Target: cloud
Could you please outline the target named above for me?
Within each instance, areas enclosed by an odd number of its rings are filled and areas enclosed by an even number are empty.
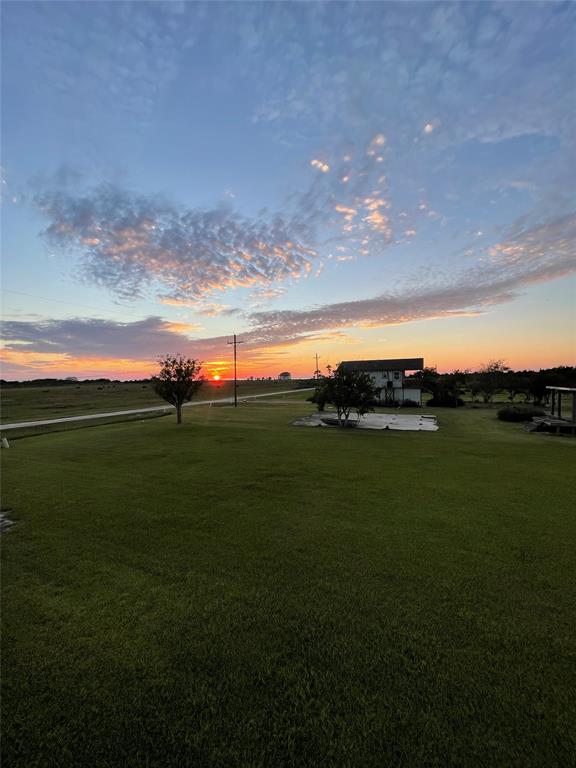
[[[569,29],[574,20],[574,9],[536,4],[529,14],[501,3],[467,8],[466,4],[333,4],[276,4],[265,8],[260,4],[184,4],[181,14],[174,14],[170,3],[60,5],[54,15],[37,6],[10,10],[12,28],[26,29],[38,53],[31,65],[57,105],[87,114],[85,100],[94,100],[99,115],[119,115],[126,109],[140,117],[151,114],[160,96],[172,107],[174,84],[195,71],[194,56],[212,62],[211,52],[219,50],[217,63],[202,70],[219,88],[235,86],[236,80],[252,84],[246,111],[259,102],[256,135],[267,142],[275,132],[296,137],[304,180],[298,181],[289,205],[279,205],[280,217],[245,217],[228,208],[184,210],[150,195],[147,199],[105,186],[75,198],[70,190],[46,193],[40,201],[49,221],[46,231],[54,244],[72,248],[80,254],[83,278],[130,299],[153,291],[167,299],[193,302],[229,288],[267,286],[279,280],[314,274],[313,261],[340,246],[339,259],[378,256],[417,232],[423,240],[431,234],[421,220],[446,222],[445,195],[457,192],[468,199],[479,228],[488,231],[489,199],[477,199],[480,186],[490,198],[498,187],[515,189],[519,172],[527,174],[527,184],[557,192],[559,154],[556,144],[571,141],[573,120],[566,88],[572,82]],[[484,156],[477,174],[465,150],[529,134],[555,138],[545,151],[515,145],[505,152],[521,166],[503,170],[498,154]],[[16,42],[8,44],[12,68],[24,57]],[[240,192],[232,163],[225,185]],[[422,186],[433,211],[418,210]],[[44,114],[69,114],[64,110],[39,102]],[[278,160],[278,189],[283,186],[281,172],[288,169]],[[232,154],[236,131],[227,132]],[[375,209],[369,201],[382,200],[387,204]],[[407,220],[399,223],[400,211],[408,212]],[[95,232],[86,219],[103,229]]]
[[[431,279],[421,274],[414,275],[412,282],[397,290],[368,299],[329,304],[302,310],[262,311],[244,315],[250,327],[240,336],[245,343],[243,355],[248,367],[268,351],[321,339],[343,340],[338,334],[348,327],[379,327],[425,320],[475,315],[495,306],[512,300],[528,285],[565,276],[576,271],[576,212],[529,227],[520,220],[501,242],[479,251],[477,263],[471,268]],[[52,320],[42,322],[8,321],[3,324],[4,354],[9,361],[32,365],[37,358],[60,365],[64,360],[71,364],[75,359],[126,360],[151,362],[160,354],[180,352],[204,359],[221,356],[228,337],[190,338],[194,325],[168,322],[159,317],[150,317],[143,320],[127,323],[90,319]]]
[[[231,316],[239,313],[241,310],[222,303],[210,301],[202,301],[186,299],[181,299],[169,297],[160,297],[160,303],[171,306],[182,306],[189,307],[194,314],[206,317]]]
[[[410,150],[418,133],[433,133],[437,141],[491,140],[534,133],[561,135],[570,142],[569,106],[565,90],[566,82],[572,82],[572,44],[570,31],[575,19],[573,7],[534,3],[527,14],[519,3],[485,3],[472,7],[468,3],[380,4],[339,4],[321,8],[316,3],[296,10],[285,6],[275,13],[260,14],[256,8],[251,17],[256,43],[245,55],[246,67],[265,56],[274,61],[274,46],[281,28],[285,68],[271,66],[261,69],[260,86],[263,99],[255,119],[315,135],[326,129],[348,136],[351,128],[369,131],[381,124],[386,137]],[[442,137],[436,138],[436,127],[442,124]],[[304,14],[305,25],[297,23]]]
[[[266,304],[280,297],[286,293],[287,289],[286,287],[279,286],[275,287],[257,289],[251,292],[250,297],[253,301],[251,305],[252,308]]]
[[[202,299],[216,292],[239,287],[265,285],[276,280],[301,278],[309,274],[318,252],[298,239],[297,225],[278,215],[259,219],[243,217],[227,207],[208,210],[182,208],[153,197],[138,196],[107,184],[77,196],[64,191],[50,191],[37,195],[36,202],[49,223],[43,234],[52,245],[71,250],[80,255],[82,279],[108,289],[124,299],[140,298],[147,289],[155,290],[164,300],[181,302]]]
[[[171,11],[175,3],[158,4],[102,3],[92,7],[82,3],[23,3],[11,8],[4,18],[5,29],[6,59],[10,66],[16,65],[29,79],[33,93],[39,100],[49,93],[53,103],[49,120],[58,120],[64,110],[66,123],[70,124],[70,115],[64,107],[71,96],[75,104],[74,123],[76,131],[79,125],[97,139],[97,134],[103,118],[118,128],[131,116],[130,132],[141,131],[164,90],[177,78],[182,62],[182,55],[193,42],[197,17],[196,9],[188,9],[189,24],[183,24]],[[23,41],[28,55],[23,55]]]
[[[250,316],[254,336],[270,343],[284,339],[294,343],[309,334],[323,330],[359,326],[378,327],[429,319],[477,314],[492,306],[512,300],[522,288],[530,284],[563,277],[576,271],[576,212],[529,228],[520,224],[510,231],[507,239],[481,252],[477,265],[469,269],[456,272],[452,277],[441,276],[432,280],[416,274],[413,279],[414,287],[406,285],[403,289],[369,299],[336,303],[306,310],[292,310],[257,312]]]
[[[329,164],[317,159],[313,159],[310,161],[310,165],[323,173],[327,173],[331,170]]]
[[[252,292],[251,297],[256,298],[273,299],[281,296],[288,290],[284,287],[276,287],[274,288],[270,288],[258,289]]]
[[[78,356],[105,359],[153,359],[159,354],[181,351],[190,347],[191,341],[190,333],[199,328],[193,324],[169,322],[159,317],[149,317],[143,320],[126,323],[108,320],[77,318],[62,320],[48,320],[41,322],[15,321],[5,321],[2,325],[4,349],[27,354]]]

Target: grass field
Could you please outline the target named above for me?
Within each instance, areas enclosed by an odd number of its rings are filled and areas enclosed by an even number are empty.
[[[3,754],[12,768],[242,766],[377,766],[568,766],[576,763],[576,590],[574,488],[575,440],[527,434],[520,425],[498,422],[492,410],[440,411],[438,433],[364,432],[293,428],[289,423],[311,406],[287,404],[187,409],[181,428],[169,418],[30,437],[4,451],[4,505],[17,522],[3,538]]]
[[[84,414],[151,406],[162,405],[163,401],[157,396],[149,383],[133,382],[116,382],[107,384],[84,383],[47,387],[14,387],[2,388],[0,402],[0,424],[22,421],[47,419]],[[239,381],[238,396],[289,390],[297,386],[297,382],[274,381]],[[204,400],[229,397],[233,396],[233,382],[228,380],[216,383],[208,381],[201,387],[195,399]]]

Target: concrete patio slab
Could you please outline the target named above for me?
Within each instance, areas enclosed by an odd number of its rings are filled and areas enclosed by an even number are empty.
[[[436,420],[436,416],[427,414],[382,414],[370,413],[361,418],[356,428],[361,429],[384,430],[417,431],[437,431],[439,427]],[[323,422],[323,418],[333,418],[337,415],[332,412],[318,412],[308,416],[303,417],[293,422],[294,426],[319,427],[332,428]]]

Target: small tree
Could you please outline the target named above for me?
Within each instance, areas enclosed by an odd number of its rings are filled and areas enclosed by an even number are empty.
[[[504,388],[505,380],[505,376],[511,369],[501,360],[494,360],[483,366],[482,366],[478,375],[478,379],[482,384],[481,392],[485,404],[491,403],[494,395],[499,392]]]
[[[155,391],[161,398],[175,407],[178,425],[182,422],[182,405],[190,400],[204,382],[204,377],[200,375],[201,366],[198,361],[178,355],[176,356],[167,356],[159,359],[160,371],[157,375],[152,377],[152,384]]]
[[[526,378],[510,370],[503,378],[503,388],[508,394],[508,399],[510,403],[513,403],[517,395],[526,395],[529,384],[529,380]]]
[[[553,377],[549,375],[546,371],[541,371],[537,372],[534,372],[530,377],[528,388],[528,393],[532,396],[534,404],[538,406],[547,401],[548,390],[546,388],[547,385],[557,385]]]
[[[472,403],[476,403],[483,389],[483,383],[477,379],[473,379],[473,380],[469,382],[468,387],[471,394]]]
[[[339,367],[333,372],[318,383],[313,402],[317,403],[319,410],[323,410],[325,404],[331,404],[336,408],[339,426],[346,427],[352,410],[356,412],[359,418],[366,413],[374,410],[373,403],[379,393],[379,389],[370,375],[362,372],[346,370]]]
[[[428,405],[435,407],[456,407],[464,404],[460,397],[465,386],[468,375],[468,371],[461,371],[457,370],[449,374],[438,374],[436,368],[424,368],[420,373],[422,381],[422,388],[427,392],[432,393],[432,398],[428,401]]]

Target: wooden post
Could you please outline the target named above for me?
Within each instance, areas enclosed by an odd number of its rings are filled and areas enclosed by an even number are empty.
[[[555,396],[556,392],[552,388],[551,393],[551,416],[554,417],[555,413]]]
[[[562,393],[560,390],[558,393],[558,419],[562,419]]]

